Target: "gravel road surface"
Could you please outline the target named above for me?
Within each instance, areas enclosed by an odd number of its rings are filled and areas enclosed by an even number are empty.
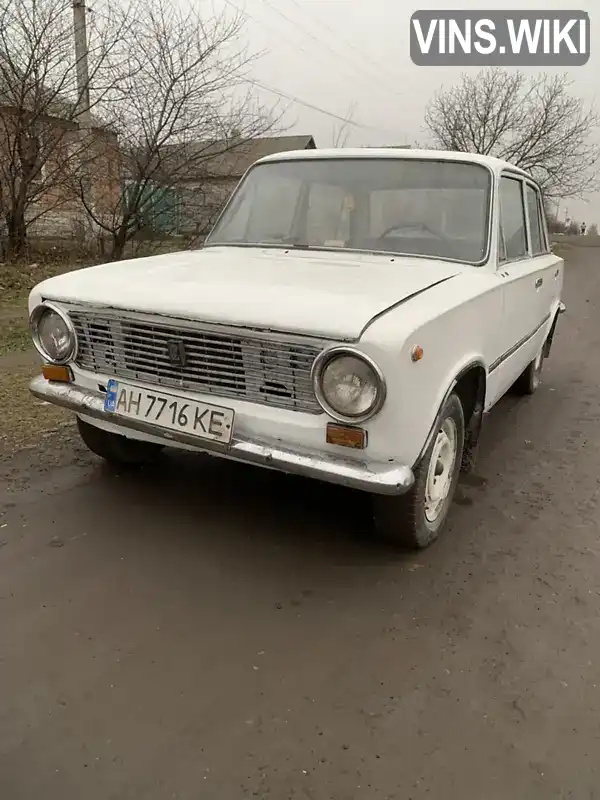
[[[541,388],[532,400],[504,399],[489,417],[476,475],[463,485],[444,539],[422,555],[401,557],[369,540],[365,499],[348,491],[203,457],[172,455],[160,467],[134,475],[111,472],[81,449],[70,428],[0,467],[0,799],[5,800],[231,800],[250,797],[313,800],[498,800],[600,797],[600,547],[598,501],[600,482],[600,267],[596,249],[574,248],[568,255],[564,314]]]

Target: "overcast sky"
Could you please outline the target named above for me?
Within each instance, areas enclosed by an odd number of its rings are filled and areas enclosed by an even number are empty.
[[[247,34],[251,49],[265,51],[252,70],[256,80],[304,103],[281,99],[280,109],[286,109],[284,119],[290,133],[313,134],[318,146],[330,146],[341,121],[306,106],[315,106],[330,114],[347,117],[350,107],[354,109],[346,145],[391,145],[424,141],[423,114],[427,101],[441,85],[448,86],[457,81],[465,68],[453,69],[415,66],[409,58],[409,21],[413,12],[420,9],[471,9],[478,11],[507,9],[586,10],[591,17],[591,55],[588,65],[570,70],[574,92],[590,103],[596,103],[600,94],[600,0],[545,0],[544,4],[519,0],[477,0],[458,0],[454,2],[426,0],[420,5],[394,0],[219,0],[244,11],[247,16]],[[587,222],[600,221],[600,194],[583,201],[571,200],[565,204],[571,216]],[[263,98],[272,104],[278,97],[263,92]]]

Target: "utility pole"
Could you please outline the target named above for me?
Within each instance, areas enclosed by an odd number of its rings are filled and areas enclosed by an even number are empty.
[[[75,47],[78,100],[76,119],[79,127],[81,151],[80,156],[80,166],[82,174],[82,189],[88,205],[93,208],[89,163],[92,145],[92,122],[90,108],[89,74],[88,59],[88,45],[86,19],[87,8],[84,0],[73,0],[74,41]],[[93,237],[92,224],[85,224],[84,227],[86,239]]]

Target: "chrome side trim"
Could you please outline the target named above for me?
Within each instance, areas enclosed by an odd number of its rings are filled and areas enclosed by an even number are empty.
[[[529,342],[551,318],[551,314],[547,314],[541,322],[536,327],[533,331],[529,333],[510,348],[491,364],[488,370],[488,374],[490,374],[496,369],[505,361],[519,350],[523,346]]]
[[[174,442],[188,445],[199,451],[255,465],[312,478],[376,494],[389,495],[405,494],[414,484],[414,474],[408,466],[381,462],[353,461],[332,453],[288,449],[275,442],[257,441],[235,436],[229,446],[212,443],[184,433],[164,430],[150,423],[115,416],[104,411],[104,396],[101,392],[85,389],[72,384],[50,382],[39,376],[31,381],[30,390],[35,397],[68,409],[76,413],[149,435],[164,440],[164,445]]]

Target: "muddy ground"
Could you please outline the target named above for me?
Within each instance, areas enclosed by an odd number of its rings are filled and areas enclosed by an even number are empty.
[[[248,797],[313,800],[422,800],[600,799],[600,546],[598,508],[600,480],[600,269],[595,248],[569,252],[565,299],[567,306],[541,388],[532,400],[504,399],[489,417],[476,476],[463,486],[444,540],[417,557],[400,557],[370,540],[364,498],[351,492],[204,457],[170,456],[161,467],[135,475],[110,472],[83,450],[67,426],[2,461],[0,499],[0,793],[1,800],[231,800]]]

